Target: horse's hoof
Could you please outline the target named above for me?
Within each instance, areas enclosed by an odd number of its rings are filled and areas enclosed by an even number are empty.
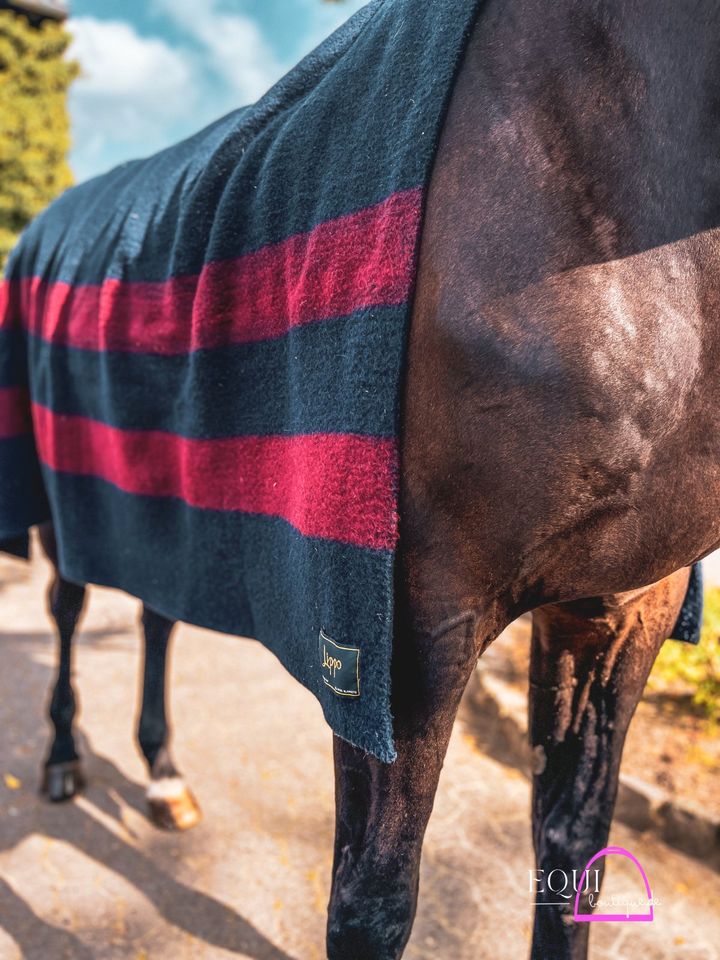
[[[147,791],[147,799],[150,818],[154,825],[164,830],[187,830],[198,824],[202,816],[200,808],[194,796],[180,777],[170,777],[153,781]]]
[[[66,762],[47,764],[44,769],[41,791],[54,803],[68,801],[81,792],[86,783],[79,760]]]

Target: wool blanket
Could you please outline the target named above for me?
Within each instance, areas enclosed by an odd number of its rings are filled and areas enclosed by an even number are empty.
[[[398,538],[398,454],[402,376],[424,201],[449,96],[481,0],[373,0],[262,98],[169,150],[119,168],[67,192],[27,229],[10,261],[0,303],[0,537],[6,549],[26,552],[28,527],[52,517],[58,537],[60,570],[67,579],[122,588],[165,616],[262,641],[318,699],[334,732],[386,762],[394,758],[390,692],[395,557]]]

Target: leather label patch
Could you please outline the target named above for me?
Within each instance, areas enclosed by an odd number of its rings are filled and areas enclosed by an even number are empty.
[[[339,644],[332,640],[321,628],[319,636],[319,650],[323,681],[331,689],[340,696],[353,697],[360,697],[360,652],[359,648]]]

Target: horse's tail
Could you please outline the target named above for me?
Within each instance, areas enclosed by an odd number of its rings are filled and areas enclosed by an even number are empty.
[[[5,280],[0,280],[0,551],[23,557],[29,556],[29,528],[49,518],[49,510],[41,474],[33,431],[27,341],[23,320],[22,283],[8,275]]]

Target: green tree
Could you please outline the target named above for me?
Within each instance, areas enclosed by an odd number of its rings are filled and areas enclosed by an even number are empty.
[[[78,72],[78,65],[64,58],[71,37],[61,24],[49,20],[37,28],[31,26],[26,18],[8,11],[0,11],[0,268],[19,233],[29,221],[73,181],[67,158],[70,142],[67,91]]]

